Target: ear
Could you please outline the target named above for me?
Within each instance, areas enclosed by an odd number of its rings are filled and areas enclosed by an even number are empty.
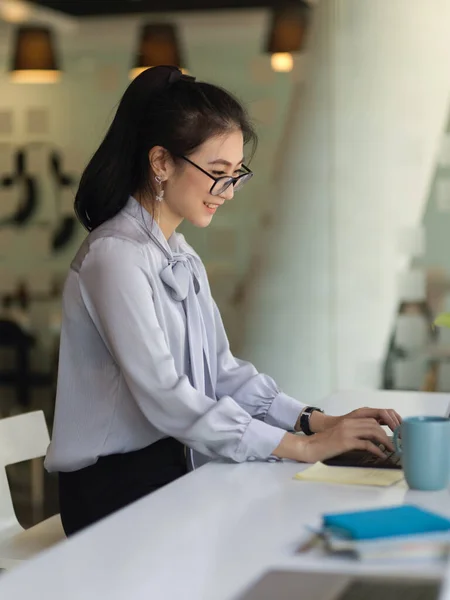
[[[174,167],[174,163],[172,158],[170,154],[166,149],[161,146],[154,146],[149,152],[149,163],[154,175],[160,177],[162,181],[166,181],[173,173]]]

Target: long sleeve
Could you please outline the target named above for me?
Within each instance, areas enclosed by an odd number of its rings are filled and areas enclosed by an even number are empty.
[[[267,458],[279,444],[284,434],[283,430],[255,419],[228,394],[224,394],[217,400],[209,398],[192,387],[187,376],[178,374],[163,331],[157,318],[149,272],[148,258],[139,246],[128,240],[105,238],[94,242],[84,260],[79,272],[79,281],[82,299],[91,318],[120,371],[132,396],[147,419],[160,431],[166,435],[174,437],[198,451],[209,456],[223,456],[239,462],[251,457]]]
[[[218,374],[216,388],[217,396],[229,395],[254,418],[289,431],[293,430],[296,422],[301,411],[306,405],[287,395],[282,392],[272,378],[264,374],[259,373],[251,363],[235,358],[230,351],[229,344],[218,307],[214,302],[214,312],[217,342],[217,355]]]

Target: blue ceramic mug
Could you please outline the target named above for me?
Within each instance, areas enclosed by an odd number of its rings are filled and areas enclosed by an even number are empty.
[[[394,432],[394,444],[396,451],[401,457],[405,478],[410,488],[415,490],[432,491],[442,490],[448,486],[450,481],[450,419],[446,417],[432,416],[418,416],[404,419],[402,423]]]

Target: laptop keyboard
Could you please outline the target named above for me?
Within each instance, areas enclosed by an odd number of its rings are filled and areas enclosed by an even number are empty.
[[[372,454],[368,454],[367,456],[362,456],[358,466],[362,466],[384,468],[401,468],[400,456],[399,456],[394,452],[387,452],[385,460]]]
[[[363,467],[370,468],[401,469],[401,458],[394,453],[387,451],[385,459],[376,456],[369,452],[365,451],[354,450],[344,453],[323,461],[325,465],[334,466]]]
[[[382,450],[385,455],[384,459],[377,456],[367,451],[357,450],[346,452],[324,461],[324,464],[332,466],[351,466],[371,468],[398,469],[402,469],[401,461],[401,457],[394,452],[388,451],[382,443],[375,442],[378,447]],[[391,444],[393,441],[393,436],[389,437]]]

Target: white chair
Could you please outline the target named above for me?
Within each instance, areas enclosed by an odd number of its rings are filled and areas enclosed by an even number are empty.
[[[20,525],[15,514],[5,467],[9,465],[27,460],[38,459],[45,455],[49,442],[49,435],[43,412],[36,411],[0,420],[0,569],[10,569],[14,567],[65,538],[59,514],[54,516],[26,530]],[[43,466],[41,460],[36,460],[32,464],[33,494],[35,503],[43,500]]]

